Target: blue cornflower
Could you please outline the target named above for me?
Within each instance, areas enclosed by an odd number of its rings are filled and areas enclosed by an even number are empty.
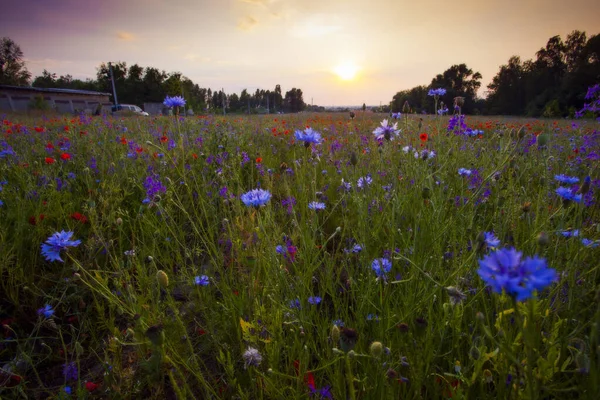
[[[0,201],[0,206],[3,206],[4,204],[4,203],[1,199]]]
[[[64,387],[64,391],[67,395],[71,395],[72,393],[72,388],[70,386],[66,386]]]
[[[319,133],[311,128],[307,128],[303,131],[297,130],[295,133],[295,139],[299,141],[303,141],[306,147],[310,146],[311,143],[320,144],[322,139],[320,133]]]
[[[428,96],[442,96],[446,94],[446,89],[442,88],[437,88],[439,89],[430,89],[428,92]]]
[[[321,297],[317,296],[312,296],[308,298],[308,303],[313,305],[317,305],[321,303],[322,299]]]
[[[373,132],[377,140],[384,138],[387,140],[391,140],[392,137],[398,135],[400,131],[397,127],[397,122],[392,125],[388,124],[388,120],[384,119],[381,123],[379,127],[376,128]]]
[[[557,280],[558,276],[555,270],[547,267],[546,260],[538,257],[529,257],[523,260],[522,253],[517,251],[513,248],[507,248],[498,250],[489,254],[479,261],[480,268],[477,272],[484,282],[492,287],[493,291],[500,293],[504,290],[508,294],[518,301],[523,301],[533,296],[533,290],[541,291],[553,282]]]
[[[572,190],[566,187],[561,186],[555,190],[556,195],[557,194],[564,200],[570,201],[571,200],[579,203],[582,199],[582,194],[574,194]]]
[[[371,267],[373,271],[374,271],[378,278],[385,278],[385,275],[391,271],[392,265],[391,261],[389,259],[385,258],[380,258],[372,261]]]
[[[338,319],[333,321],[333,325],[335,325],[339,327],[340,327],[340,328],[345,326],[345,324],[342,319]]]
[[[294,299],[289,302],[289,307],[293,309],[301,309],[301,304],[299,299]]]
[[[400,118],[401,114],[400,112],[395,112],[397,113],[392,113],[391,117],[394,119],[396,119]]]
[[[77,380],[79,375],[78,372],[77,366],[75,362],[69,362],[71,363],[67,363],[63,364],[63,375],[66,381],[67,380]]]
[[[371,185],[372,181],[370,174],[368,174],[368,175],[364,177],[360,177],[357,182],[357,184],[358,188],[362,188],[366,186]]]
[[[559,232],[562,236],[567,238],[572,237],[578,237],[580,232],[578,229],[573,230],[569,229],[570,230],[567,230]]]
[[[208,286],[210,282],[208,276],[204,275],[200,275],[202,276],[197,276],[193,279],[195,280],[195,284],[199,286]]]
[[[269,201],[271,197],[271,193],[269,191],[262,189],[254,189],[240,196],[241,199],[246,206],[254,206],[256,207],[264,205]]]
[[[325,203],[313,201],[308,204],[308,208],[312,210],[324,210],[326,207]]]
[[[146,197],[143,201],[144,203],[148,203],[153,200],[158,193],[162,193],[166,192],[166,188],[158,178],[158,176],[154,176],[150,175],[145,180],[143,184],[144,189],[146,189]]]
[[[361,252],[363,249],[363,247],[359,244],[355,244],[349,249],[344,249],[344,252],[347,253],[352,253],[356,254]]]
[[[579,178],[575,177],[570,177],[566,175],[562,174],[558,175],[555,175],[554,179],[562,183],[569,184],[574,184],[579,182]]]
[[[331,386],[327,385],[328,386],[324,386],[321,388],[317,389],[311,386],[310,388],[311,394],[311,396],[317,396],[316,398],[321,400],[326,399],[333,399],[333,395],[331,392]]]
[[[366,320],[369,321],[374,321],[378,322],[379,320],[379,316],[377,314],[373,314],[369,313],[366,317]]]
[[[582,238],[581,241],[584,246],[590,248],[594,248],[599,246],[600,244],[596,241],[584,238]]]
[[[493,232],[484,232],[484,241],[488,248],[496,248],[500,244],[500,240],[497,238]]]
[[[472,171],[468,169],[462,168],[461,167],[458,171],[458,174],[461,176],[470,176],[472,173]]]
[[[55,312],[49,304],[46,304],[44,307],[37,310],[37,314],[40,315],[44,315],[45,318],[50,318]]]
[[[163,103],[166,107],[171,107],[169,108],[176,107],[181,107],[185,106],[186,102],[184,98],[181,96],[175,96],[171,97],[167,96],[166,97]]]
[[[70,240],[74,233],[72,232],[67,232],[63,231],[55,233],[47,239],[45,243],[41,245],[41,250],[42,254],[46,259],[48,261],[59,261],[64,262],[60,256],[60,251],[64,250],[68,247],[74,247],[78,246],[81,242],[81,240]]]

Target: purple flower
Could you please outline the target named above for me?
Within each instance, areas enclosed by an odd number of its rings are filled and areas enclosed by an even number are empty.
[[[321,134],[311,128],[307,128],[303,131],[297,130],[295,133],[295,138],[299,141],[303,141],[306,147],[310,146],[311,143],[317,144],[321,144]]]
[[[432,97],[439,96],[444,96],[446,93],[446,89],[442,88],[437,88],[439,89],[430,89],[428,92],[428,96],[434,96]]]
[[[256,207],[264,205],[269,201],[271,197],[271,193],[269,191],[261,189],[254,189],[240,196],[241,199],[246,206],[254,206]]]
[[[575,177],[570,177],[563,174],[559,174],[561,175],[555,175],[554,179],[562,183],[569,184],[574,184],[579,182],[579,178]]]
[[[458,174],[461,176],[470,176],[472,173],[472,171],[468,169],[462,168],[461,167],[458,171]]]
[[[324,399],[333,399],[333,395],[331,392],[331,386],[324,386],[323,388],[317,389],[313,387],[310,387],[311,395],[312,396],[316,396],[318,400],[319,399],[323,400]]]
[[[390,272],[392,267],[392,264],[390,260],[386,258],[380,258],[372,261],[371,267],[372,269],[375,273],[378,278],[385,278],[386,274]]]
[[[181,107],[185,106],[186,102],[182,96],[176,96],[172,97],[166,96],[166,97],[163,103],[166,107],[171,107],[169,108],[176,107]]]
[[[59,261],[64,262],[60,256],[60,251],[65,250],[69,247],[74,247],[78,246],[81,242],[81,240],[70,240],[74,233],[72,232],[67,232],[63,231],[55,233],[48,238],[45,243],[41,245],[41,254],[45,257],[47,261]]]
[[[559,195],[563,200],[571,201],[571,200],[579,203],[582,199],[582,194],[574,194],[572,190],[566,187],[561,186],[555,190],[555,193]]]
[[[493,232],[484,232],[484,241],[488,248],[496,248],[500,244],[500,240],[495,236]]]
[[[541,291],[553,282],[557,280],[558,276],[555,270],[547,267],[546,260],[538,257],[529,257],[522,260],[522,253],[517,251],[513,248],[500,249],[484,257],[479,263],[480,267],[477,272],[484,282],[492,287],[493,291],[500,293],[504,290],[508,294],[513,297],[518,301],[523,301],[532,297],[534,290]]]
[[[358,189],[359,188],[363,188],[363,187],[371,185],[372,181],[371,175],[369,173],[368,175],[364,177],[360,177],[357,182]]]
[[[397,136],[400,131],[397,127],[397,122],[392,125],[388,124],[388,120],[384,119],[381,123],[379,127],[376,128],[373,133],[378,141],[384,138],[390,141],[393,136]]]
[[[245,363],[244,368],[247,369],[247,367],[252,366],[257,366],[261,363],[262,359],[261,355],[257,349],[252,347],[248,347],[246,351],[243,354],[243,358]]]
[[[78,371],[77,366],[75,362],[69,362],[71,363],[67,363],[63,364],[63,375],[66,381],[67,380],[77,380],[79,375],[78,376]]]
[[[591,240],[584,238],[582,238],[581,241],[584,246],[590,248],[594,248],[599,246],[600,244],[596,241]]]
[[[200,275],[202,276],[196,276],[194,280],[195,280],[195,284],[199,286],[208,286],[210,282],[208,276],[204,275]]]
[[[160,181],[157,176],[149,175],[145,180],[143,186],[146,191],[146,197],[143,202],[147,203],[153,200],[156,194],[166,192],[166,188]]]
[[[325,203],[313,201],[308,204],[308,208],[312,210],[324,210],[326,207]]]
[[[321,303],[322,299],[321,297],[317,296],[312,296],[308,298],[308,303],[312,305],[317,305]]]
[[[55,312],[49,304],[46,304],[44,307],[37,310],[37,314],[40,315],[44,315],[45,318],[51,318],[52,316]]]

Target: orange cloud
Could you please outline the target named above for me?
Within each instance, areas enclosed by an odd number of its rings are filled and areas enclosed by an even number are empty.
[[[120,40],[127,41],[131,41],[135,39],[135,37],[132,33],[123,31],[119,31],[118,33],[117,31],[117,38]]]
[[[258,21],[254,18],[250,16],[246,16],[238,23],[237,28],[244,31],[249,31],[253,29],[258,23]]]

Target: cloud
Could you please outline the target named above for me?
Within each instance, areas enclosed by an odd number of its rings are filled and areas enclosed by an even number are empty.
[[[240,2],[249,4],[261,6],[265,6],[273,1],[271,0],[239,0]]]
[[[132,33],[123,31],[118,31],[116,37],[120,40],[126,41],[130,41],[135,40],[135,36]]]
[[[327,18],[323,15],[317,15],[305,19],[294,24],[289,31],[292,36],[297,37],[317,37],[329,35],[342,30],[344,28],[340,25],[331,23],[331,18]]]
[[[238,23],[237,28],[244,31],[249,31],[253,29],[258,23],[258,22],[254,17],[248,16],[244,16],[241,21]]]
[[[213,60],[209,57],[202,56],[194,53],[186,53],[183,58],[186,60],[195,62],[196,61],[203,63],[207,63],[212,61]]]

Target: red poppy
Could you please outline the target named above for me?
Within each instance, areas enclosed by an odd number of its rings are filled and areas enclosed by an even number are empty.
[[[262,163],[263,159],[261,157],[257,157],[256,159],[256,163]]]
[[[421,133],[419,137],[421,141],[425,142],[426,141],[428,140],[428,135],[425,133]]]
[[[167,136],[165,136],[163,135],[160,139],[161,142],[164,143],[168,141],[168,140]]]
[[[199,158],[197,157],[199,156],[195,153],[192,153],[192,157],[195,159]]]
[[[67,153],[62,153],[60,157],[62,160],[66,161],[71,159],[71,155]]]
[[[52,143],[48,143],[46,146],[47,149],[51,150],[55,148],[53,144]]]
[[[42,127],[35,127],[34,130],[39,133],[44,132],[44,128]]]
[[[70,130],[69,126],[64,126],[64,131],[67,132]]]
[[[78,212],[75,212],[69,216],[73,219],[78,221],[82,223],[83,224],[87,223],[88,221],[87,217],[82,214]]]
[[[46,157],[45,159],[45,163],[49,165],[53,164],[54,162],[55,164],[55,159],[54,159],[50,157]]]
[[[99,385],[95,383],[91,382],[86,382],[85,384],[85,388],[88,392],[92,392],[96,390],[97,389]]]
[[[122,136],[120,140],[120,143],[125,145],[127,144],[127,140],[126,140],[125,136]]]

